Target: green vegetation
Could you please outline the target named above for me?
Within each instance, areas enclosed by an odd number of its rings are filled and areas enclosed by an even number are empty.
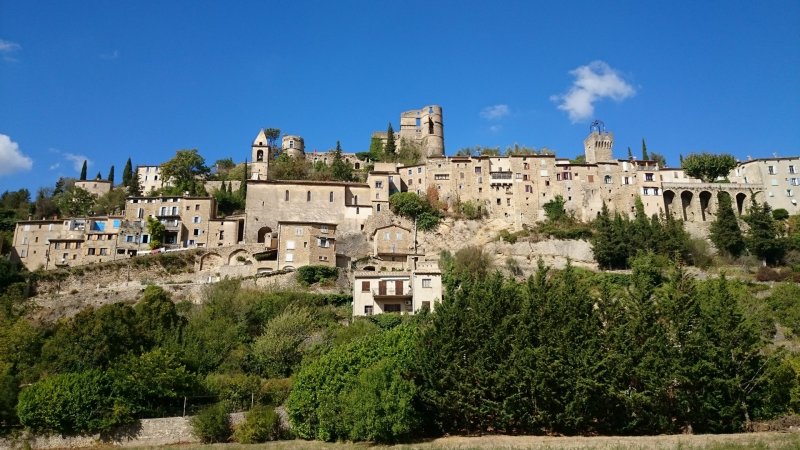
[[[718,195],[719,208],[717,216],[711,225],[709,237],[716,247],[723,253],[735,258],[741,255],[745,249],[745,242],[744,237],[739,226],[738,220],[733,210],[731,196],[725,192],[720,192]]]
[[[648,219],[644,212],[644,207],[639,197],[635,203],[635,216],[633,220],[616,212],[612,217],[604,203],[600,214],[593,224],[595,232],[591,239],[595,259],[602,269],[622,269],[630,267],[630,260],[641,252],[651,251],[664,257],[690,264],[696,263],[703,255],[694,253],[688,233],[684,229],[682,223],[671,218],[654,216]]]
[[[391,195],[389,201],[390,207],[395,214],[415,220],[418,229],[424,231],[431,231],[437,228],[443,216],[442,210],[434,206],[429,198],[424,198],[412,192],[399,192]]]
[[[535,229],[538,233],[558,239],[587,239],[591,237],[592,233],[591,224],[584,223],[576,219],[573,213],[566,211],[565,206],[566,202],[561,195],[557,195],[551,200],[544,204],[543,208],[545,212],[546,220],[536,225]]]
[[[698,178],[708,183],[713,182],[721,177],[725,178],[736,165],[737,163],[735,158],[728,154],[695,153],[682,158],[681,163],[685,173],[691,177]]]
[[[232,432],[229,416],[229,408],[224,402],[220,402],[202,409],[198,414],[191,418],[190,422],[193,430],[193,434],[199,438],[204,443],[208,443],[227,442],[231,436]]]
[[[162,180],[169,181],[170,186],[163,186],[160,191],[161,195],[183,195],[186,191],[192,196],[207,196],[203,183],[211,171],[205,164],[205,159],[200,155],[196,149],[186,150],[177,150],[175,157],[160,165]]]
[[[298,280],[306,286],[317,283],[335,282],[339,274],[338,268],[329,266],[314,265],[310,266],[306,266],[300,267],[297,271]]]
[[[147,217],[147,229],[150,236],[150,240],[149,245],[151,249],[155,249],[160,248],[163,244],[164,237],[166,229],[165,225],[160,221],[153,217]]]

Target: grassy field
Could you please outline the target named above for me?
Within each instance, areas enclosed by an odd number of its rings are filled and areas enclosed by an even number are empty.
[[[589,449],[607,450],[618,449],[622,450],[645,449],[699,449],[716,450],[739,449],[800,449],[800,432],[767,432],[759,433],[720,435],[674,435],[635,437],[566,437],[518,436],[446,437],[418,443],[387,446],[358,443],[327,443],[312,441],[285,441],[253,445],[227,444],[203,445],[181,445],[169,447],[174,449],[187,450],[215,449],[220,450],[256,449],[273,450],[410,450],[414,449],[427,450],[508,449]]]

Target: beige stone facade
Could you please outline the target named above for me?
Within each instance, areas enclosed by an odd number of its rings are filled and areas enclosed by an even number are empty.
[[[85,190],[94,195],[99,197],[104,195],[111,191],[112,187],[113,187],[111,181],[101,180],[80,180],[75,182],[75,186]]]
[[[278,229],[278,252],[277,257],[279,269],[296,268],[309,265],[323,265],[332,267],[336,265],[336,223],[283,222],[279,222]]]
[[[165,185],[160,172],[160,166],[156,165],[150,165],[146,166],[137,166],[136,173],[139,178],[140,188],[142,195],[148,195],[159,189]]]
[[[407,271],[356,271],[353,276],[353,316],[360,316],[387,313],[413,314],[423,309],[434,310],[436,303],[442,300],[442,290],[441,273],[436,262],[419,262],[413,270]]]

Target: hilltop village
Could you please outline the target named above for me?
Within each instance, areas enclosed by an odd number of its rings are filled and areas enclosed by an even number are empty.
[[[46,270],[111,261],[146,254],[197,248],[206,249],[197,269],[202,274],[237,277],[288,271],[311,265],[351,268],[355,315],[397,311],[410,313],[433,306],[443,295],[437,254],[427,253],[418,247],[419,231],[414,221],[392,214],[389,197],[400,191],[432,196],[448,207],[468,202],[476,206],[485,217],[504,223],[509,229],[520,230],[545,219],[544,205],[559,197],[564,200],[564,208],[579,220],[588,221],[598,216],[603,208],[630,215],[640,198],[647,215],[662,214],[684,221],[688,230],[702,235],[717,213],[718,192],[728,192],[738,215],[744,214],[752,198],[797,215],[798,209],[794,194],[800,184],[800,158],[769,158],[739,162],[723,183],[709,183],[687,176],[684,170],[659,166],[656,160],[614,158],[614,135],[599,121],[594,122],[583,142],[584,158],[576,162],[545,152],[527,151],[500,155],[445,156],[443,108],[434,105],[401,113],[399,131],[390,136],[385,132],[375,132],[371,139],[382,146],[393,140],[416,154],[416,163],[376,162],[355,153],[342,153],[340,157],[362,178],[360,182],[294,180],[275,177],[274,167],[277,155],[329,166],[335,160],[334,152],[306,152],[303,137],[292,135],[277,136],[262,128],[254,139],[249,153],[244,212],[221,217],[213,196],[151,196],[171,180],[162,178],[159,166],[139,166],[136,171],[143,195],[126,199],[122,214],[18,221],[13,237],[12,258],[31,270]],[[75,184],[97,196],[112,190],[111,181],[83,180]],[[165,227],[161,245],[154,251],[147,225],[148,218],[155,218]],[[209,193],[220,188],[219,182],[208,182]]]

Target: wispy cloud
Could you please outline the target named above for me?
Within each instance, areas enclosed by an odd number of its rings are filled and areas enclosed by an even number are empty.
[[[82,167],[84,161],[87,161],[87,166],[91,166],[93,162],[86,157],[87,156],[76,154],[70,153],[66,152],[68,153],[63,153],[64,159],[72,163],[72,165],[75,171],[81,171]]]
[[[61,164],[57,162],[49,166],[49,170],[55,170],[59,168],[60,168]]]
[[[0,133],[0,176],[8,175],[17,172],[31,170],[33,163],[32,159],[21,152],[17,143],[12,141],[10,137]]]
[[[481,117],[487,120],[498,120],[504,118],[510,114],[510,110],[507,104],[498,104],[483,108],[480,113]]]
[[[120,50],[116,49],[109,53],[105,53],[100,55],[100,58],[106,60],[114,60],[118,59],[120,55]]]
[[[16,62],[17,60],[13,55],[22,48],[20,45],[14,42],[0,39],[0,55],[2,55],[2,59],[8,62]]]
[[[606,63],[598,60],[577,68],[569,72],[575,79],[571,88],[564,94],[551,96],[551,100],[558,103],[558,109],[566,111],[573,123],[593,117],[595,102],[608,98],[617,101],[621,101],[634,95],[637,91],[621,77],[617,71],[612,68]]]
[[[501,131],[502,129],[502,125],[496,124],[489,126],[489,131],[493,133],[497,133]]]

